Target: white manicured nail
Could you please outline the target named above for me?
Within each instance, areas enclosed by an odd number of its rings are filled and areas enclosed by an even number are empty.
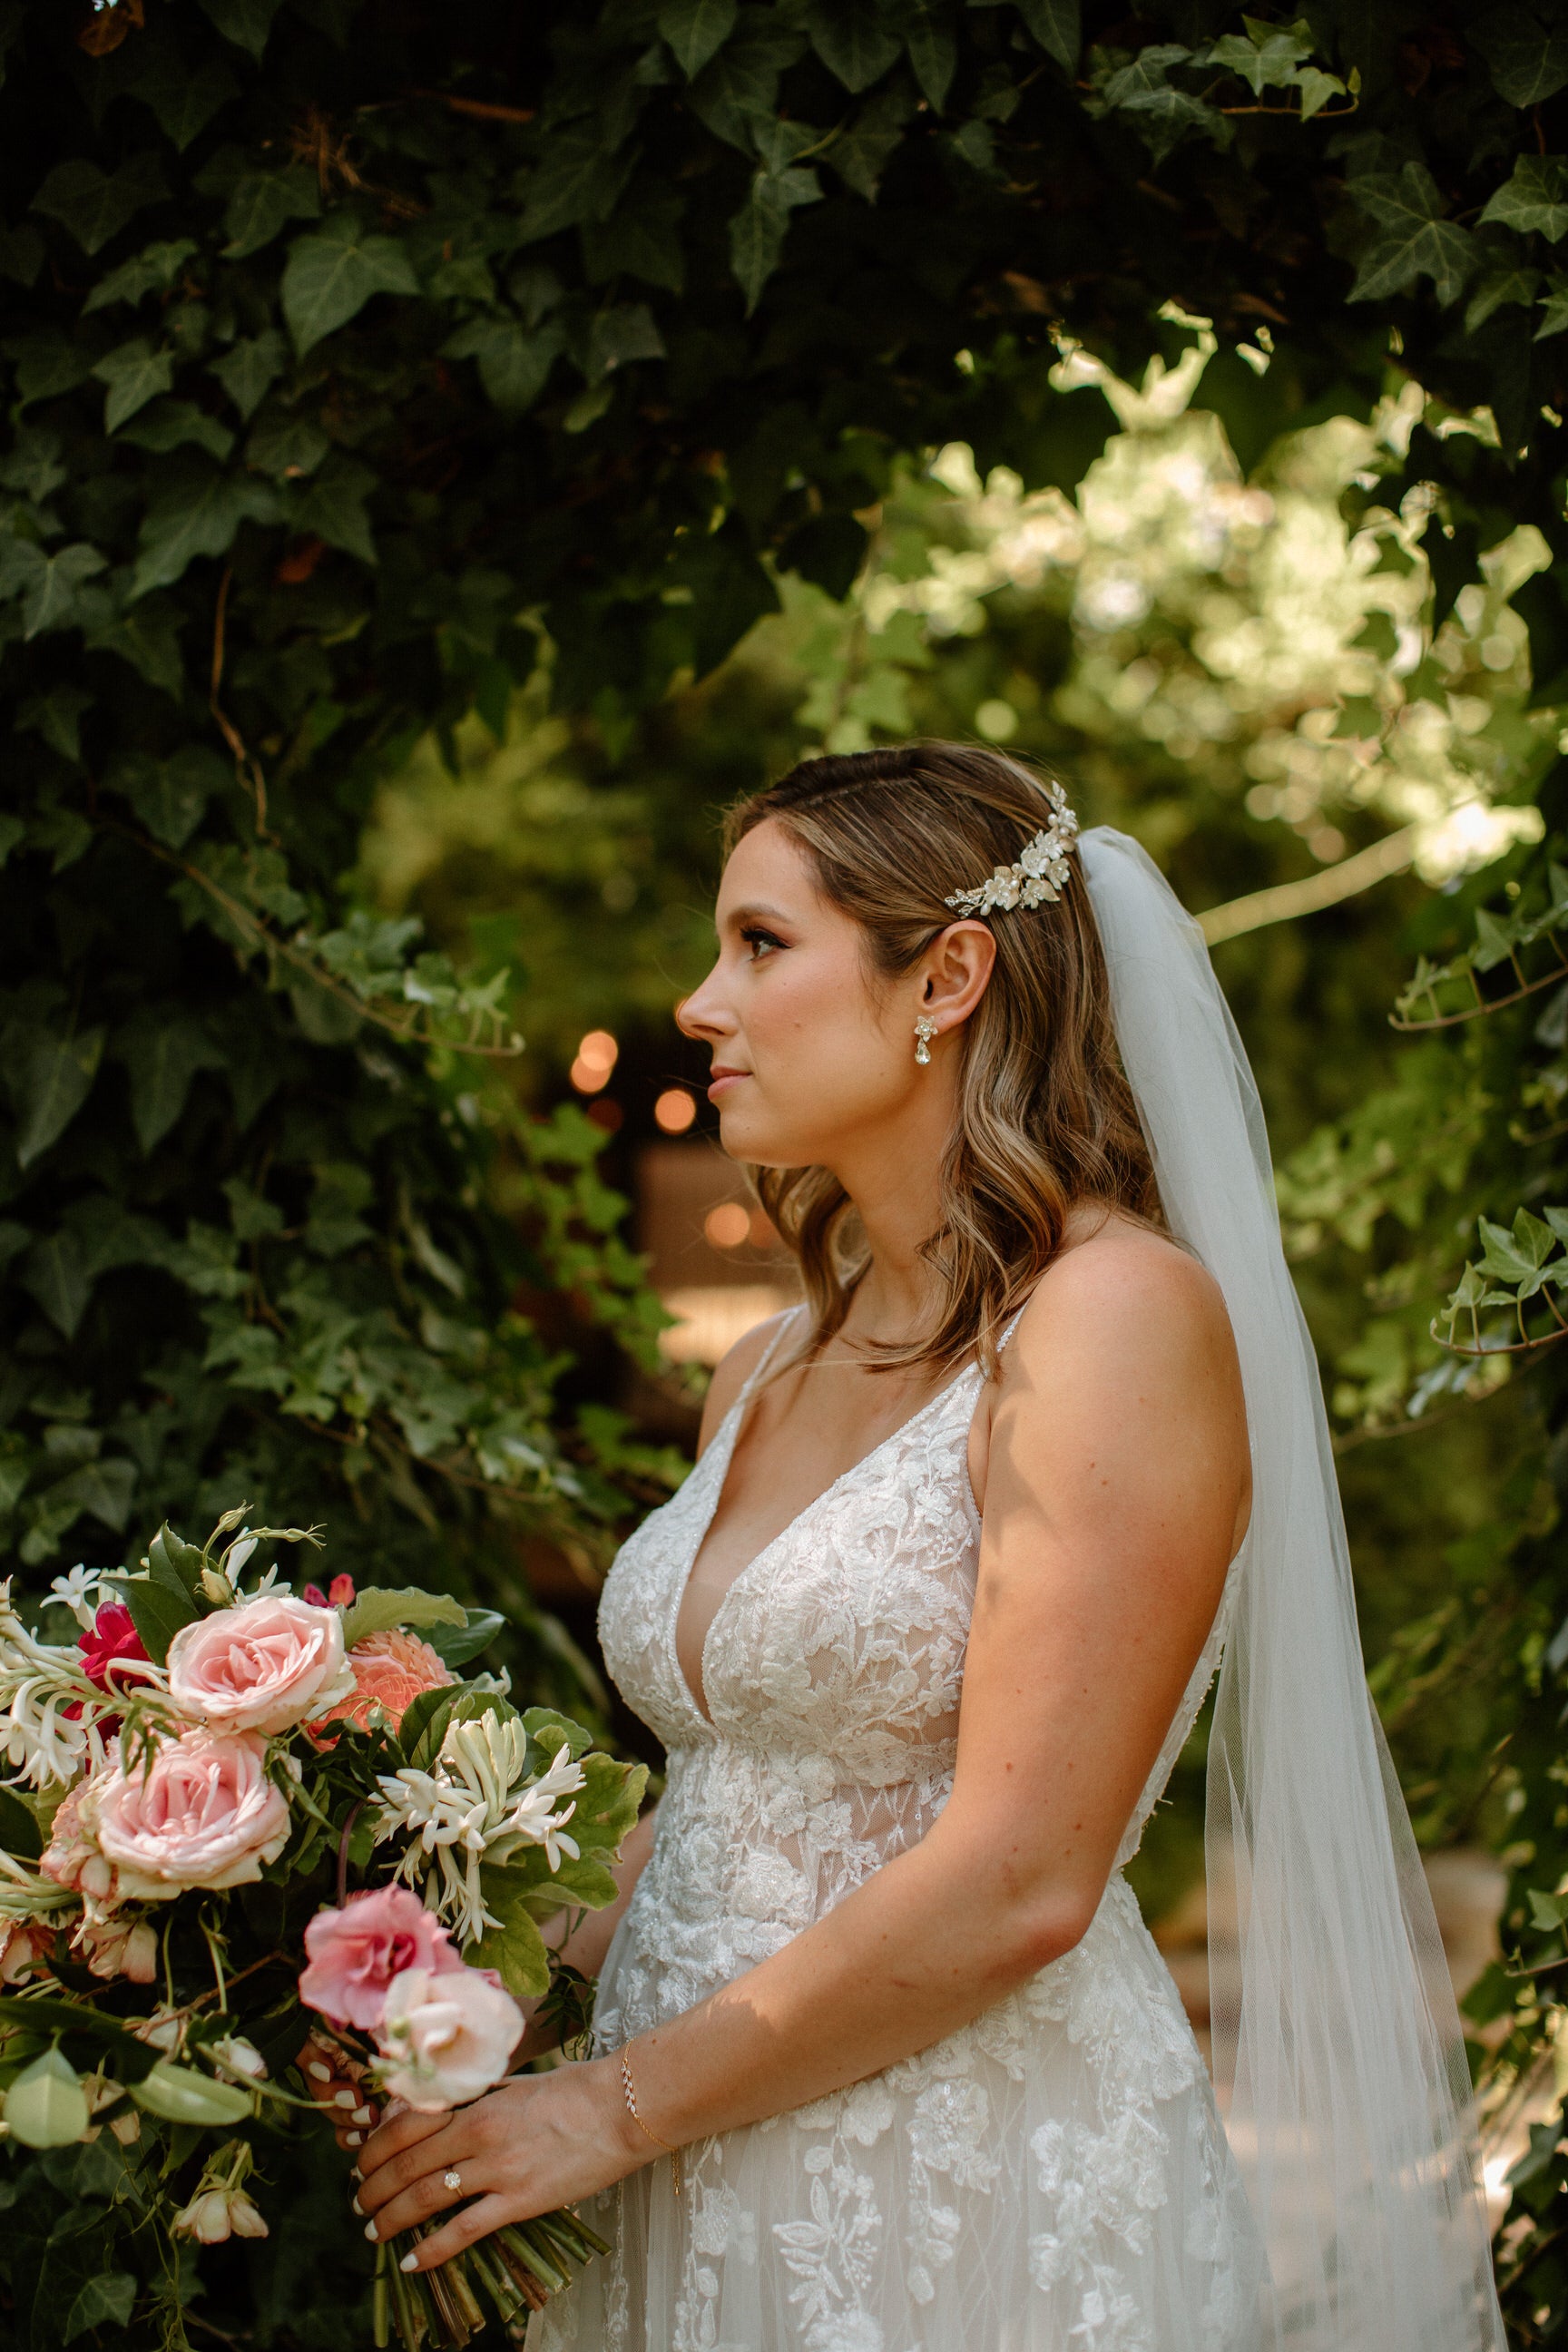
[[[326,2083],[331,2081],[331,2068],[321,2062],[310,2062],[307,2071],[312,2079],[321,2083]]]
[[[374,2242],[377,2237],[377,2228],[374,2219],[366,2223],[364,2234],[368,2241]]]
[[[418,2266],[417,2255],[411,2252],[401,2259],[399,2267],[402,2272],[408,2273],[416,2270]]]
[[[346,2144],[351,2147],[358,2147],[363,2143],[363,2134],[359,2131],[349,2131],[344,2136]]]
[[[362,2104],[353,2109],[352,2120],[356,2124],[363,2125],[370,2123],[374,2117],[374,2109],[367,2104]]]
[[[356,2214],[363,2219],[364,2210],[356,2193],[351,2195],[351,2209]]]
[[[358,2093],[353,2090],[343,2089],[336,2092],[333,2095],[332,2104],[340,2107],[352,2110],[359,2105]]]

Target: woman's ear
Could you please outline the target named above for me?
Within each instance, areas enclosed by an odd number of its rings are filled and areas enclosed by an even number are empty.
[[[948,926],[928,950],[915,975],[919,989],[919,1011],[944,1032],[957,1026],[973,1014],[989,984],[996,956],[996,940],[988,924],[966,919]]]

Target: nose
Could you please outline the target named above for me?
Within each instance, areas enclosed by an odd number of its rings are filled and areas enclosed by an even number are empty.
[[[694,991],[676,1007],[675,1016],[678,1027],[687,1037],[711,1042],[734,1029],[735,1023],[721,1004],[718,982],[720,967],[717,963]]]

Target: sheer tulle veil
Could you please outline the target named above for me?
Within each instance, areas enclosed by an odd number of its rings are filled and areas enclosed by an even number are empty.
[[[1475,2170],[1470,2088],[1455,2002],[1409,1821],[1364,1681],[1346,1538],[1315,1358],[1281,1250],[1266,1130],[1255,1083],[1201,935],[1141,846],[1102,827],[1081,837],[1080,862],[1107,957],[1118,1043],[1151,1150],[1169,1227],[1221,1284],[1241,1358],[1255,1476],[1251,1527],[1226,1588],[1226,1636],[1207,1759],[1207,1845],[1210,1882],[1234,1864],[1237,1897],[1236,1966],[1213,1971],[1240,1995],[1214,2016],[1216,2075],[1233,2080],[1226,2122],[1268,2259],[1259,2343],[1264,2352],[1500,2352],[1505,2344]]]

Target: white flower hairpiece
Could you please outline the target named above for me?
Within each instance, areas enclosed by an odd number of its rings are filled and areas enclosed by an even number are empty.
[[[942,902],[963,915],[988,916],[994,908],[1033,907],[1058,900],[1069,877],[1068,856],[1079,830],[1078,819],[1059,784],[1047,779],[1043,785],[1053,809],[1050,824],[1033,836],[1013,866],[997,867],[981,885],[949,895]]]

